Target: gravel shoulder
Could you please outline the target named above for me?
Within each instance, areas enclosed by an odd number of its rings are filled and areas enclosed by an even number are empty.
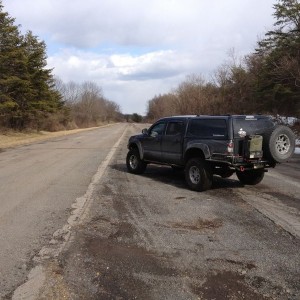
[[[47,277],[46,284],[40,294],[38,299],[252,299],[300,299],[300,293],[300,240],[288,232],[244,199],[250,197],[257,199],[269,196],[288,207],[293,207],[299,214],[299,198],[296,190],[288,186],[284,189],[275,186],[271,177],[263,184],[256,187],[243,187],[235,178],[224,180],[216,177],[213,189],[200,194],[187,190],[182,172],[174,172],[170,167],[149,166],[144,175],[139,176],[127,173],[125,163],[127,136],[139,131],[137,127],[132,125],[105,173],[95,188],[93,195],[93,201],[85,221],[74,229],[73,238],[68,247],[56,258],[46,262]]]

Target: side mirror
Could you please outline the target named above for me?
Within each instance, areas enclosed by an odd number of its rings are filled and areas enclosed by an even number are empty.
[[[151,132],[151,137],[156,138],[158,135],[158,133],[154,131]]]
[[[143,129],[142,130],[142,134],[147,135],[148,135],[148,130],[149,129],[145,128]]]

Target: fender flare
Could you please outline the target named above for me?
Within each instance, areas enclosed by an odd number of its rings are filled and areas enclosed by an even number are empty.
[[[141,159],[145,158],[144,157],[144,153],[143,148],[140,141],[138,140],[132,142],[128,145],[128,149],[137,148],[139,152],[140,158]]]
[[[207,144],[195,142],[191,142],[193,143],[188,143],[185,151],[185,155],[184,155],[186,158],[186,154],[191,150],[201,150],[203,154],[205,159],[207,159],[211,157],[211,153],[209,148]]]

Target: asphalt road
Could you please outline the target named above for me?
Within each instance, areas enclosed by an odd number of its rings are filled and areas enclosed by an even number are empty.
[[[31,156],[31,162],[26,165],[38,164],[42,149],[47,157],[53,152],[54,161],[47,166],[54,172],[48,188],[39,188],[40,184],[44,182],[42,172],[35,171],[35,185],[30,171],[17,179],[25,181],[24,191],[32,185],[41,190],[39,198],[43,199],[48,192],[51,197],[40,204],[35,192],[19,203],[19,208],[9,210],[13,197],[5,204],[7,212],[16,212],[15,218],[6,218],[1,214],[0,222],[2,232],[5,220],[13,235],[11,244],[4,239],[9,239],[10,233],[1,239],[7,247],[6,256],[0,258],[1,266],[10,259],[13,263],[6,276],[1,267],[1,293],[3,286],[8,291],[20,284],[31,268],[37,272],[31,272],[32,278],[14,293],[13,299],[250,299],[300,299],[300,240],[299,236],[300,206],[300,156],[295,156],[290,163],[281,165],[267,174],[263,182],[256,186],[242,186],[234,176],[225,180],[215,176],[213,189],[206,192],[198,193],[188,190],[182,172],[174,172],[170,167],[149,165],[144,175],[134,175],[127,172],[125,162],[127,140],[130,135],[140,132],[143,126],[131,125],[118,125],[67,138],[69,146],[57,145],[55,141],[43,143],[8,151],[0,154],[1,174],[5,161],[18,159],[13,165],[23,164],[26,156]],[[58,253],[40,260],[30,259],[48,244],[60,244],[59,239],[53,239],[53,234],[58,228],[63,228],[72,214],[71,204],[84,194],[88,200],[83,213],[72,224],[70,237]],[[75,164],[69,168],[57,167],[74,155]],[[18,241],[26,227],[30,229],[20,245]],[[10,186],[20,170],[9,177],[7,182]],[[23,156],[14,154],[14,150],[26,153],[26,149],[33,149]],[[23,225],[11,226],[19,219],[25,221]],[[73,171],[82,179],[77,181]],[[13,189],[14,194],[25,194]],[[32,215],[41,216],[33,221]],[[3,299],[11,299],[11,293]],[[49,199],[56,202],[49,205]],[[20,279],[14,283],[14,276]],[[84,148],[90,149],[84,154]],[[67,148],[67,155],[62,148]],[[81,140],[80,146],[75,144]]]
[[[235,177],[224,180],[215,176],[213,190],[201,193],[193,192],[187,189],[182,172],[174,172],[171,168],[149,165],[144,175],[135,175],[127,173],[125,163],[127,136],[139,132],[137,126],[130,126],[106,170],[105,175],[100,178],[94,191],[89,211],[82,223],[73,230],[73,239],[57,258],[44,263],[47,278],[38,298],[43,299],[247,299],[300,299],[300,242],[297,229],[300,214],[299,197],[299,156],[295,156],[290,163],[281,166],[269,172],[262,184],[255,186],[242,186]]]
[[[10,298],[13,290],[26,280],[29,271],[32,267],[32,259],[45,244],[49,243],[54,232],[65,224],[70,214],[71,206],[74,201],[85,193],[92,177],[96,172],[98,167],[124,130],[124,125],[119,124],[38,143],[6,150],[0,153],[0,243],[1,247],[0,258],[0,298]]]

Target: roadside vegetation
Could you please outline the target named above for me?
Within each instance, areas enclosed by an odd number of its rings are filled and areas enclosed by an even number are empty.
[[[256,113],[300,117],[300,4],[298,0],[279,0],[274,6],[274,16],[276,21],[272,30],[267,32],[263,39],[258,42],[257,47],[253,53],[241,58],[236,57],[234,50],[230,51],[228,60],[215,71],[210,80],[205,79],[201,74],[190,75],[173,90],[166,94],[156,96],[148,102],[147,116],[150,121],[164,116],[182,114],[251,114]]]
[[[55,88],[61,96],[64,102],[65,108],[67,109],[69,118],[68,127],[72,128],[76,127],[83,128],[90,127],[123,120],[120,108],[118,104],[105,98],[103,94],[102,88],[93,82],[85,82],[80,84],[73,82],[64,83],[61,79],[55,77]]]

